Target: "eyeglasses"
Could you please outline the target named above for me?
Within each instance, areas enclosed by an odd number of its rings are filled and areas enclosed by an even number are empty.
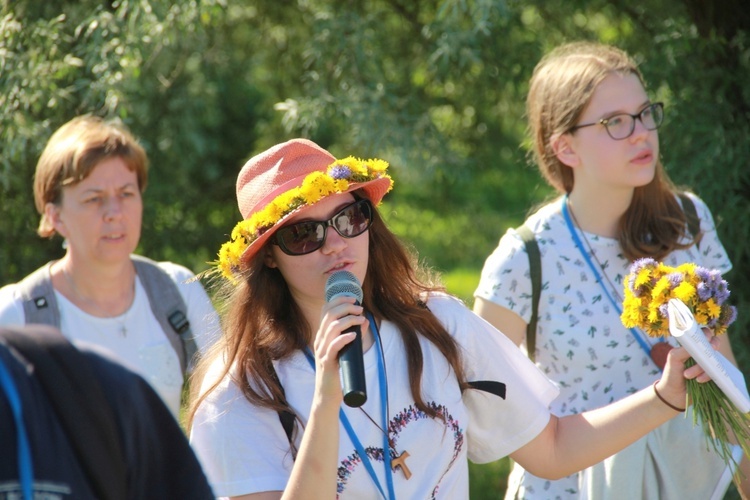
[[[638,118],[647,130],[655,130],[662,124],[664,116],[663,103],[659,102],[648,105],[637,114],[633,115],[626,113],[617,114],[607,118],[601,119],[597,122],[573,126],[568,132],[572,132],[581,128],[602,124],[611,138],[615,140],[623,140],[629,137],[633,134],[635,127],[635,120]]]
[[[332,227],[339,235],[345,238],[353,238],[362,234],[369,228],[372,222],[373,208],[371,202],[366,199],[361,199],[343,208],[326,221],[305,221],[293,224],[280,228],[273,237],[273,243],[278,245],[284,253],[295,256],[307,254],[319,249],[324,245],[328,227]]]

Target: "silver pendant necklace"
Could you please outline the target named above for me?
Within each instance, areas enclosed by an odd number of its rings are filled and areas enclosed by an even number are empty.
[[[390,415],[390,409],[387,370],[383,344],[379,329],[375,323],[371,321],[375,340],[375,344],[378,349],[378,354],[382,369],[381,373],[379,369],[379,382],[382,386],[381,403],[385,404],[384,424],[386,428],[385,429],[375,421],[361,405],[359,408],[364,414],[383,434],[388,444],[391,458],[390,465],[392,470],[399,469],[403,472],[405,479],[409,480],[412,474],[406,463],[406,459],[411,455],[405,449],[400,455],[396,449],[394,440],[392,439],[388,430],[388,419]]]
[[[88,304],[92,305],[100,312],[102,311],[101,307],[94,301],[83,296],[80,292],[71,276],[64,267],[61,267],[61,271],[66,281],[77,299],[83,304]],[[116,319],[118,323],[116,327],[119,335],[124,338],[127,337],[127,322],[132,304],[132,302],[123,314],[116,316],[100,316],[104,319]],[[133,302],[135,293],[133,290]]]

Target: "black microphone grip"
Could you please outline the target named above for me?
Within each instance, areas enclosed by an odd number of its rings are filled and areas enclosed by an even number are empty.
[[[364,404],[367,399],[361,328],[358,324],[341,333],[355,332],[356,336],[354,340],[343,348],[339,353],[340,374],[344,403],[350,407],[359,407]]]
[[[359,407],[364,404],[367,399],[361,327],[356,325],[341,333],[356,332],[355,339],[341,350],[338,357],[341,383],[344,403],[350,407]],[[356,305],[361,305],[363,298],[363,293],[357,277],[351,272],[344,270],[331,274],[327,280],[325,289],[326,301],[328,302],[341,295],[355,298]]]

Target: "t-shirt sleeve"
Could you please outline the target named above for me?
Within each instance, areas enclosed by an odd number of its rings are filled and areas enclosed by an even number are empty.
[[[468,389],[463,392],[463,399],[469,411],[469,425],[467,430],[468,456],[473,462],[482,463],[496,460],[512,453],[529,442],[543,430],[550,418],[548,407],[550,403],[559,393],[558,388],[504,335],[487,322],[469,310],[458,300],[448,296],[435,296],[430,299],[429,306],[461,346],[463,367],[468,382],[488,382],[504,384],[505,397],[479,389]]]
[[[519,315],[527,324],[531,317],[531,284],[528,255],[521,239],[514,229],[509,229],[501,239],[497,247],[487,258],[482,270],[479,284],[474,294],[475,297],[480,297],[512,311]]]
[[[21,326],[25,324],[25,315],[22,303],[18,297],[16,284],[11,284],[0,288],[0,326]]]
[[[723,273],[727,272],[732,269],[732,264],[724,247],[720,240],[712,213],[704,201],[692,193],[687,194],[693,201],[699,218],[701,223],[701,229],[703,235],[698,247],[700,257],[697,264],[710,269],[716,269]]]
[[[183,266],[169,262],[160,262],[159,265],[174,281],[187,306],[187,315],[190,322],[192,332],[199,352],[204,353],[221,335],[220,320],[210,298],[200,282],[190,270]]]
[[[283,491],[287,484],[293,463],[289,444],[277,413],[271,410],[251,405],[230,377],[224,377],[218,386],[198,408],[191,428],[190,441],[200,460],[216,496],[233,496],[268,491]],[[217,362],[206,377],[203,388],[207,388],[210,380],[216,380],[221,365]]]

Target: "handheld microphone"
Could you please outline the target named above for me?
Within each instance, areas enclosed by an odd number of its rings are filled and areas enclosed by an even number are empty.
[[[344,403],[350,407],[359,407],[367,401],[361,327],[357,324],[341,333],[357,332],[354,340],[340,351],[339,356],[340,374]],[[349,271],[338,271],[329,276],[325,287],[326,303],[341,295],[356,298],[356,304],[360,305],[363,299],[363,293],[357,277]]]

